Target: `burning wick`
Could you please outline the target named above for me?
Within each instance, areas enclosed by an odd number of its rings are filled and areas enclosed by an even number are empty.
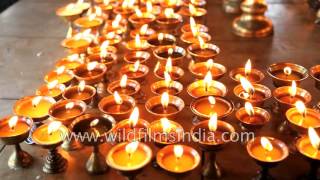
[[[208,99],[210,106],[211,109],[213,109],[215,104],[216,104],[216,100],[213,96],[209,96]]]
[[[245,92],[241,93],[243,94],[243,98],[244,96],[247,100],[248,98],[250,99],[252,98],[255,92],[255,90],[252,84],[244,77],[240,77],[240,79],[241,85]]]
[[[18,121],[18,117],[17,116],[13,116],[9,119],[8,124],[10,128],[10,130],[14,131],[16,125]]]
[[[136,151],[138,147],[139,143],[138,141],[134,141],[132,142],[131,142],[125,146],[125,151],[127,152],[129,159],[130,160],[134,152],[136,152]]]
[[[158,42],[159,40],[161,45],[162,43],[160,42],[162,42],[164,38],[164,34],[163,33],[159,33],[158,36]]]
[[[80,81],[79,85],[78,86],[78,93],[80,93],[84,91],[85,87],[85,81]]]
[[[295,106],[297,110],[302,116],[303,118],[301,120],[301,125],[306,116],[307,112],[306,108],[303,102],[301,101],[297,101],[295,104]]]
[[[249,58],[247,62],[245,65],[245,76],[248,77],[251,72],[252,64],[251,65],[251,61]]]
[[[168,92],[164,92],[161,96],[161,103],[163,107],[165,113],[167,110],[167,109],[169,102],[169,96]]]
[[[273,150],[273,146],[269,139],[265,137],[261,137],[260,142],[262,146],[265,151],[265,153],[266,159],[271,161],[272,159],[269,155],[269,153]]]
[[[208,122],[208,127],[211,132],[212,132],[216,131],[218,127],[217,114],[216,112],[212,112],[211,114],[210,112],[210,118]]]
[[[62,124],[60,121],[53,121],[49,123],[48,128],[48,135],[50,136],[60,128]]]
[[[139,111],[138,107],[135,107],[132,112],[129,118],[129,123],[130,129],[132,129],[137,125],[139,118]]]
[[[98,62],[91,62],[87,64],[87,68],[89,75],[90,76],[91,76],[92,72],[98,64]]]
[[[310,142],[312,146],[316,151],[314,154],[315,158],[317,156],[318,152],[320,149],[320,138],[318,134],[315,130],[314,128],[310,127],[308,129],[308,135]]]
[[[286,79],[288,79],[288,76],[291,75],[292,71],[293,70],[289,67],[285,67],[283,70],[284,74],[286,75]]]
[[[123,89],[125,89],[127,85],[127,78],[128,80],[127,75],[123,75],[121,78],[120,83],[120,87]]]
[[[252,104],[249,102],[245,102],[245,110],[246,112],[249,116],[249,120],[251,123],[251,119],[254,114],[255,114]]]
[[[179,161],[179,160],[183,155],[184,150],[182,146],[183,145],[174,145],[174,149],[172,150],[174,150],[174,154],[176,158],[177,161]]]
[[[208,91],[210,88],[212,80],[212,76],[211,71],[208,71],[204,78],[205,92],[209,92]]]
[[[41,96],[37,96],[36,98],[35,96],[32,100],[32,104],[33,108],[36,108],[37,106],[40,102],[42,98]]]
[[[172,80],[169,73],[166,71],[164,73],[165,83],[168,89],[169,87],[170,89],[172,82],[171,84]]]

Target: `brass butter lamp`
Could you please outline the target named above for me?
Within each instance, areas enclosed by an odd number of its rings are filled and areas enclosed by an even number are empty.
[[[264,16],[264,12],[265,13],[267,9],[267,5],[264,0],[245,0],[241,5],[240,9],[244,12],[243,13],[233,21],[233,32],[237,35],[242,37],[255,38],[259,38],[268,36],[272,34],[273,32],[273,26],[271,20]]]

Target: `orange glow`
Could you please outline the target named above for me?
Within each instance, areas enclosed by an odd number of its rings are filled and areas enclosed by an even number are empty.
[[[139,118],[139,111],[138,107],[135,107],[132,112],[129,118],[130,125],[131,127],[135,127],[137,125]]]
[[[245,110],[249,116],[253,116],[254,114],[254,109],[251,103],[249,102],[245,102]]]
[[[90,127],[94,127],[95,126],[99,123],[99,119],[95,119],[90,122]]]
[[[100,58],[106,58],[106,57],[108,53],[107,49],[109,45],[109,41],[107,40],[103,42],[100,47]]]
[[[190,25],[191,31],[194,37],[198,37],[199,33],[199,31],[195,22],[194,21],[194,25],[191,25],[191,24]],[[190,17],[190,22],[191,23],[191,19]]]
[[[197,28],[197,25],[194,18],[192,17],[190,17],[190,28]]]
[[[297,101],[295,104],[295,106],[298,112],[304,117],[306,116],[307,110],[304,103],[301,101]]]
[[[9,119],[8,124],[10,128],[10,129],[14,129],[18,121],[18,117],[17,116],[13,116]]]
[[[85,89],[85,81],[80,81],[78,87],[78,91],[81,92]]]
[[[148,24],[143,24],[145,25],[141,26],[140,31],[141,36],[142,35],[146,35],[148,30]]]
[[[168,107],[169,103],[169,94],[166,92],[164,92],[161,96],[161,103],[164,109],[166,109]]]
[[[206,64],[205,64],[208,70],[211,70],[213,66],[214,62],[212,59],[210,59],[206,61]]]
[[[102,11],[101,7],[97,6],[95,6],[95,12],[96,16],[102,16]]]
[[[174,150],[174,154],[177,159],[181,158],[183,156],[184,150],[182,145],[174,145],[174,149],[172,150]]]
[[[105,5],[109,5],[110,1],[111,0],[103,0],[103,4]]]
[[[122,9],[132,9],[134,5],[135,1],[136,0],[124,0],[122,3]]]
[[[288,76],[291,75],[292,71],[293,70],[289,67],[285,67],[283,70],[284,74]]]
[[[170,122],[167,118],[162,118],[160,119],[162,130],[164,133],[170,133],[172,127],[170,126],[172,126]]]
[[[212,76],[211,71],[208,71],[205,76],[203,82],[204,80],[204,83],[206,91],[207,91],[208,88],[212,82]]]
[[[271,151],[273,150],[273,146],[269,139],[265,137],[261,137],[260,142],[262,146],[265,150],[270,152]]]
[[[314,128],[310,127],[308,129],[308,134],[310,141],[311,144],[313,148],[316,148],[314,149],[319,150],[320,148],[320,138],[318,134],[317,133]]]
[[[69,61],[75,61],[79,59],[79,54],[70,54],[72,55],[68,55],[67,58]]]
[[[132,72],[137,72],[139,69],[140,65],[140,61],[138,59],[133,65],[133,67],[131,69]]]
[[[210,131],[216,131],[217,129],[217,125],[218,127],[217,122],[217,113],[213,112],[215,113],[211,113],[210,116],[210,118],[208,122],[208,126]]]
[[[289,93],[291,97],[292,97],[296,96],[297,90],[297,86],[295,81],[292,81],[292,84],[290,88],[289,89]]]
[[[120,87],[122,88],[126,88],[127,84],[127,78],[128,80],[127,75],[124,74],[121,78],[120,83]]]
[[[173,48],[169,48],[168,51],[168,55],[171,56],[172,56],[173,52],[174,52]]]
[[[121,97],[117,91],[115,91],[113,95],[114,97],[114,101],[115,99],[116,104],[120,105],[124,102],[123,101]]]
[[[39,104],[42,99],[42,97],[41,96],[37,96],[32,99],[32,103],[33,107],[35,107]]]
[[[92,21],[96,18],[96,14],[90,14],[88,17],[89,22],[90,21]]]
[[[51,135],[52,133],[58,131],[62,124],[60,121],[53,121],[49,123],[48,126],[48,135]]]
[[[247,62],[245,65],[245,75],[248,76],[251,72],[252,66],[251,61],[249,58]]]

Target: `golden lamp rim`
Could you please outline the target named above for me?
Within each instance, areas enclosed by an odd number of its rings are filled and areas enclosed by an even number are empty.
[[[127,53],[123,56],[125,57],[123,58],[126,63],[131,64],[133,64],[137,61],[134,62],[129,60],[131,56],[132,57],[138,58],[143,58],[142,62],[140,59],[140,63],[144,63],[148,61],[149,60],[151,56],[149,52],[147,51],[135,51],[133,52],[131,51]],[[136,56],[140,54],[141,54],[141,56]]]
[[[18,121],[23,121],[24,123],[28,125],[28,129],[26,131],[19,134],[12,136],[13,135],[3,136],[0,135],[0,139],[11,138],[18,138],[22,136],[24,136],[28,134],[29,134],[30,131],[33,126],[33,122],[34,123],[32,119],[28,117],[23,116],[19,116],[18,114],[17,118],[18,116]],[[8,125],[9,120],[15,115],[8,115],[0,119],[0,126],[3,126]]]
[[[213,55],[204,56],[206,55],[200,55],[192,51],[197,50],[201,50],[200,44],[196,43],[198,44],[192,44],[188,46],[187,51],[191,56],[205,58],[212,58],[220,54],[221,50],[217,45],[210,43],[206,43],[207,47],[204,49],[209,49],[215,51],[215,54]]]
[[[320,75],[320,65],[316,65],[314,66],[309,69],[310,75],[315,81],[320,82],[320,79],[315,76],[316,73],[319,73]]]
[[[151,84],[150,88],[152,93],[156,94],[157,95],[162,95],[156,91],[159,88],[163,88],[161,87],[167,88],[165,80],[160,80],[162,81],[157,81]],[[170,84],[170,88],[173,88],[177,90],[178,91],[174,94],[172,95],[177,95],[181,93],[183,89],[183,85],[178,81],[171,81]]]
[[[137,79],[145,77],[149,72],[149,67],[143,64],[140,64],[138,70],[138,71],[143,73],[142,75],[134,77],[135,78],[129,78],[128,76],[128,79]],[[131,65],[132,67],[133,63],[129,64],[131,63],[127,64],[121,67],[120,70],[120,74],[127,74],[125,73],[130,72],[130,69],[129,69]]]
[[[192,41],[190,41],[185,38],[189,36],[196,38],[197,37],[194,37],[192,32],[185,32],[187,33],[183,33],[180,37],[180,40],[184,42],[184,43],[191,44],[196,44]],[[203,39],[205,43],[210,42],[212,38],[211,35],[205,32],[199,32],[199,35],[197,35]]]
[[[89,85],[85,85],[84,88],[85,89],[89,89],[90,93],[90,96],[87,98],[81,101],[85,101],[93,98],[96,94],[96,89],[93,87]],[[62,96],[63,98],[67,100],[67,99],[71,99],[67,97],[66,98],[66,93],[69,91],[73,91],[75,89],[76,89],[75,91],[77,91],[79,87],[79,85],[75,85],[77,86],[71,86],[65,89],[65,91],[63,91]]]
[[[53,149],[57,147],[58,146],[63,143],[64,139],[60,139],[59,141],[52,143],[44,143],[43,141],[39,141],[35,136],[35,132],[42,127],[47,126],[48,126],[48,124],[44,124],[42,125],[33,131],[32,135],[31,136],[32,139],[34,143],[43,147],[44,148]],[[61,125],[59,129],[61,131],[61,135],[63,132],[63,135],[68,136],[66,135],[70,134],[70,131],[69,130],[65,125]]]
[[[274,79],[281,81],[288,82],[292,82],[292,80],[288,80],[282,79],[279,78],[274,75],[273,76],[273,72],[278,70],[287,66],[289,67],[294,71],[302,75],[303,77],[298,80],[294,80],[297,82],[303,81],[303,80],[307,79],[309,75],[308,74],[308,70],[304,67],[298,64],[292,63],[281,62],[279,63],[275,63],[270,65],[267,70],[268,75]]]
[[[176,126],[176,129],[179,129],[183,130],[178,132],[180,133],[174,132],[179,135],[177,136],[180,137],[176,142],[171,142],[173,143],[168,142],[158,141],[155,137],[154,139],[153,133],[157,131],[154,131],[155,126],[159,124],[161,124],[161,120],[159,119],[160,120],[156,120],[150,123],[148,130],[148,134],[151,139],[155,142],[159,144],[166,145],[175,144],[181,141],[181,139],[183,139],[184,130],[182,126],[178,122],[168,119],[168,122],[169,120],[170,124],[172,124]]]
[[[68,100],[63,100],[59,101],[51,106],[49,109],[49,111],[48,115],[54,119],[63,123],[69,123],[68,121],[75,119],[75,118],[80,116],[84,114],[87,109],[87,107],[86,103],[80,100],[76,100],[66,99]],[[58,118],[52,115],[53,111],[57,108],[60,108],[71,102],[75,104],[75,106],[80,106],[81,108],[81,113],[77,115],[71,117],[65,118]]]
[[[206,62],[197,62],[199,63],[194,63],[193,65],[188,67],[188,68],[192,75],[196,76],[195,77],[199,79],[203,79],[205,76],[205,74],[202,75],[202,74],[195,72],[195,69],[203,66],[207,67],[206,66]],[[212,75],[213,79],[217,79],[221,77],[227,72],[227,68],[223,65],[218,63],[213,63],[213,67],[214,67],[220,70],[220,73],[219,74],[215,73],[212,73]]]
[[[262,102],[272,97],[272,93],[270,89],[266,86],[261,84],[253,84],[253,86],[255,90],[255,91],[262,92],[264,94],[264,98],[263,99],[255,100],[250,99],[251,102]],[[240,92],[239,94],[238,91],[244,91],[244,90],[241,84],[240,84],[236,86],[235,86],[233,90],[234,95],[235,95],[239,98],[246,101],[247,99],[244,98],[239,96]]]
[[[129,79],[127,79],[127,81],[126,85],[134,89],[134,92],[126,94],[126,95],[131,96],[139,92],[141,88],[140,83],[135,80]],[[116,88],[121,86],[120,85],[121,80],[116,80],[118,81],[114,81],[108,84],[107,88],[107,92],[110,94],[113,94]]]
[[[187,93],[192,97],[195,98],[204,97],[202,96],[207,96],[209,95],[197,96],[192,93],[193,88],[201,87],[202,84],[204,84],[204,80],[199,80],[197,81],[196,81],[188,85],[187,89]],[[227,87],[221,82],[213,80],[211,82],[211,87],[213,86],[221,91],[222,94],[220,95],[212,95],[214,96],[218,96],[225,97],[227,95],[228,91]]]
[[[237,119],[238,120],[242,123],[246,125],[253,126],[261,126],[267,124],[269,122],[270,122],[271,117],[270,113],[266,110],[262,108],[258,107],[253,107],[253,110],[255,114],[258,114],[264,118],[262,123],[250,123],[243,120],[242,117],[245,114],[247,114],[246,111],[245,107],[240,108],[238,111],[237,111],[235,115]]]
[[[172,72],[180,76],[178,77],[172,77],[171,76],[172,80],[177,80],[181,79],[184,75],[184,70],[178,66],[172,66]],[[154,73],[157,78],[164,80],[162,79],[165,79],[164,75],[164,71],[161,75],[160,72],[160,68],[155,72]]]
[[[245,68],[241,67],[243,68],[239,68],[233,69],[229,72],[229,76],[232,80],[236,82],[240,82],[240,80],[235,78],[235,77],[237,74],[238,73],[243,73],[245,72]],[[255,81],[249,81],[252,83],[258,83],[262,81],[265,77],[265,76],[262,71],[258,70],[260,69],[252,68],[250,74],[253,74],[259,76],[259,80]]]
[[[319,160],[319,158],[317,158],[309,154],[304,152],[302,149],[303,145],[307,143],[310,143],[310,140],[308,136],[306,135],[301,135],[301,137],[297,140],[295,146],[296,144],[296,147],[300,154],[301,154],[306,157],[310,159],[317,160]]]
[[[177,108],[177,111],[176,111],[172,113],[165,114],[157,113],[152,111],[152,108],[157,105],[161,105],[161,95],[157,95],[159,96],[154,96],[150,98],[146,101],[145,106],[146,110],[151,114],[155,116],[162,117],[170,117],[175,115],[179,113],[184,109],[185,105],[184,101],[180,97],[171,95],[169,95],[169,105],[172,104]],[[174,104],[173,102],[174,100]]]
[[[123,102],[128,102],[130,105],[131,106],[129,110],[128,111],[118,112],[108,112],[104,110],[104,108],[106,101],[109,102],[113,102],[114,100],[114,96],[112,95],[107,96],[101,99],[99,103],[98,104],[98,109],[103,113],[113,115],[122,115],[130,113],[136,105],[135,99],[132,97],[124,94],[120,94],[118,95],[122,98]]]
[[[320,128],[320,122],[318,126],[311,126],[305,127],[307,126],[300,125],[293,121],[292,120],[291,116],[295,114],[299,114],[299,113],[295,107],[291,107],[293,108],[288,109],[285,114],[286,118],[288,122],[295,126],[299,126],[297,127],[302,128],[306,130],[309,128],[307,127],[312,127],[316,129]],[[320,119],[320,114],[317,110],[309,108],[306,108],[306,114],[309,115],[310,115],[318,119],[319,121]]]
[[[287,94],[284,94],[290,96],[289,92],[289,88],[290,90],[291,86],[282,86],[275,89],[274,90],[272,94],[274,98],[275,98],[277,102],[288,105],[292,106],[295,104],[291,104],[285,101],[283,101],[278,97],[284,92]],[[296,90],[296,95],[300,95],[303,99],[303,103],[306,104],[310,103],[312,99],[312,95],[306,90],[302,88],[298,87],[296,87],[297,91]]]

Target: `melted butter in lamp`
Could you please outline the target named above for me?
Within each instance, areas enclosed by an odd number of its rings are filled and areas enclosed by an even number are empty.
[[[280,79],[287,80],[296,80],[294,81],[300,80],[303,76],[299,73],[295,71],[293,71],[290,67],[286,67],[282,70],[280,70],[273,72],[274,76],[275,76]]]
[[[304,118],[300,113],[296,113],[290,117],[291,121],[294,123],[304,127],[318,127],[320,126],[320,122],[319,117],[310,115],[307,114]]]
[[[136,166],[141,164],[145,161],[146,155],[146,154],[143,150],[138,148],[135,152],[130,155],[132,156],[129,156],[125,149],[120,149],[113,154],[112,157],[115,163],[116,164],[120,166],[129,167]]]
[[[20,120],[18,116],[12,116],[7,119],[6,119],[2,121],[6,121],[6,123],[2,123],[0,126],[0,137],[12,137],[20,135],[26,133],[30,129],[29,125],[25,122],[21,120]]]
[[[32,137],[38,145],[39,144],[54,144],[62,142],[64,138],[64,132],[65,134],[67,130],[66,129],[62,130],[62,128],[66,128],[62,125],[61,126],[61,122],[54,121],[47,124],[45,124],[36,129],[33,133]]]
[[[299,152],[308,157],[319,160],[320,158],[319,148],[320,144],[320,140],[319,136],[317,132],[314,128],[309,127],[308,130],[308,136],[304,136],[297,140],[297,147],[299,151]]]
[[[41,100],[35,105],[33,105],[32,100],[24,102],[20,107],[19,109],[19,113],[24,115],[25,116],[35,118],[39,117],[43,117],[47,115],[48,115],[49,108],[51,107],[53,103],[43,98],[41,98]]]
[[[117,91],[115,91],[113,97],[114,95],[114,101],[113,101],[110,103],[105,104],[103,108],[104,110],[104,111],[112,113],[117,113],[126,112],[131,109],[131,104],[129,102],[123,101],[123,100]]]
[[[187,171],[193,168],[195,161],[194,156],[188,152],[184,152],[184,150],[183,146],[179,145],[174,145],[173,150],[173,152],[169,153],[163,157],[162,162],[163,166],[167,167],[165,168],[173,172],[182,172]]]
[[[47,74],[46,79],[47,82],[52,82],[57,80],[59,84],[62,84],[67,82],[73,79],[73,75],[70,72],[66,71],[65,72],[65,67],[63,66],[59,67],[56,70],[51,72],[52,73]]]
[[[225,101],[215,100],[217,99],[212,96],[207,97],[209,98],[202,99],[195,103],[195,108],[198,112],[202,114],[209,115],[213,112],[216,112],[218,116],[225,114],[225,112],[229,111],[230,109],[229,105],[224,102]]]
[[[70,108],[67,107],[67,105],[68,107],[69,102],[66,106],[66,107],[63,107],[59,108],[54,110],[52,114],[53,116],[59,119],[67,119],[75,117],[81,114],[82,112],[81,108],[77,107],[78,106],[74,106]]]
[[[270,162],[271,161],[275,161],[283,158],[283,150],[275,143],[271,140],[267,138],[263,137],[261,137],[261,143],[257,143],[252,146],[250,150],[253,156],[258,159],[262,161]],[[264,144],[265,143],[267,144]]]

